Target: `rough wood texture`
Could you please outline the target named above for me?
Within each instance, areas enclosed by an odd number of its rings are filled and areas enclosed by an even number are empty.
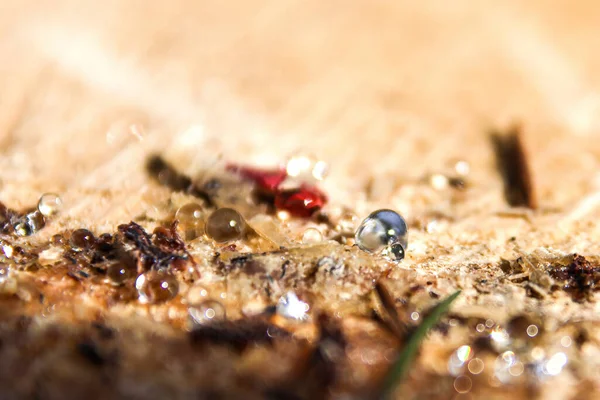
[[[84,226],[99,234],[135,219],[151,228],[191,198],[155,184],[143,169],[149,154],[160,153],[179,170],[200,180],[222,173],[223,160],[272,166],[294,152],[313,153],[331,163],[332,173],[323,186],[329,197],[332,216],[344,205],[362,218],[377,207],[397,208],[410,223],[410,242],[405,261],[386,278],[391,295],[399,299],[400,315],[409,326],[411,317],[460,287],[464,293],[454,306],[453,325],[442,327],[427,341],[404,393],[422,392],[425,398],[449,398],[457,394],[455,377],[448,375],[447,359],[458,346],[472,343],[475,327],[489,319],[503,327],[523,313],[543,329],[538,342],[546,358],[563,351],[570,360],[562,373],[530,383],[523,373],[504,385],[492,371],[497,350],[476,353],[486,364],[485,373],[470,376],[473,397],[582,399],[599,397],[598,295],[594,292],[600,251],[600,141],[600,58],[592,49],[599,32],[600,7],[590,1],[452,1],[199,1],[6,1],[0,7],[0,200],[15,210],[34,206],[41,192],[58,192],[64,198],[65,212],[28,241],[41,246],[55,233]],[[398,347],[398,339],[371,320],[369,296],[373,278],[390,266],[355,250],[329,244],[302,256],[303,248],[292,250],[292,277],[258,303],[270,304],[286,289],[301,286],[315,307],[343,319],[345,335],[373,352],[348,349],[348,361],[336,363],[336,391],[319,392],[325,383],[296,371],[298,359],[314,360],[306,343],[287,343],[273,354],[261,347],[240,356],[220,346],[199,356],[178,329],[186,322],[184,305],[155,307],[97,305],[103,289],[91,296],[69,279],[19,271],[20,292],[2,300],[0,383],[9,397],[61,398],[67,388],[74,399],[93,387],[95,396],[195,398],[221,394],[282,398],[294,391],[298,396],[360,394],[382,375],[391,359],[384,350]],[[537,211],[508,208],[489,133],[507,128],[520,122],[538,204]],[[349,272],[357,272],[346,289],[321,291],[339,281],[316,274],[307,282],[311,263],[329,253],[344,259]],[[239,305],[257,297],[244,286],[257,277],[235,270],[226,289],[234,319],[242,315]],[[448,172],[458,159],[470,164],[465,189],[431,187],[429,175]],[[77,324],[99,319],[117,327],[124,363],[119,371],[112,368],[111,344],[102,343],[102,329]],[[283,228],[286,244],[294,247],[306,223],[293,221]],[[200,270],[208,284],[217,285],[224,272],[203,260]],[[207,240],[191,244],[194,257],[207,261],[216,248]],[[50,302],[31,305],[31,295],[44,286]],[[275,254],[262,259],[269,274],[280,267]],[[312,382],[305,387],[292,386],[290,376]],[[263,210],[249,207],[241,211],[249,218]],[[12,319],[16,313],[34,316],[34,320]],[[572,338],[574,345],[560,348],[564,336]],[[322,371],[331,366],[315,356]],[[271,372],[273,363],[284,371]]]

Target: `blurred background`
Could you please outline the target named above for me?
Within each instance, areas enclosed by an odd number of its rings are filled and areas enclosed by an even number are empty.
[[[571,2],[562,0],[504,1],[291,1],[251,0],[235,2],[174,0],[168,1],[51,1],[5,0],[0,7],[0,149],[4,199],[13,204],[29,204],[40,192],[57,191],[76,199],[91,191],[107,190],[110,195],[101,215],[113,222],[140,210],[132,191],[142,193],[146,182],[142,166],[147,153],[158,150],[189,174],[223,159],[273,166],[294,151],[311,152],[333,165],[328,191],[335,200],[352,204],[369,179],[415,178],[459,158],[471,162],[474,181],[486,182],[482,189],[501,191],[501,181],[488,179],[494,168],[488,130],[501,129],[518,120],[523,126],[543,207],[562,207],[599,186],[597,176],[580,171],[598,171],[599,146],[595,141],[600,123],[600,58],[594,48],[599,32],[600,7],[591,1]],[[86,220],[89,216],[89,202],[71,208],[70,217]],[[570,185],[568,190],[556,190],[557,181]]]

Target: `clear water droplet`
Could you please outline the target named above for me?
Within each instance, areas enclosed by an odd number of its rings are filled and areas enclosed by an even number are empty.
[[[304,231],[302,238],[302,243],[305,244],[313,244],[321,242],[323,240],[323,236],[321,232],[316,228],[309,228]]]
[[[300,300],[295,293],[289,292],[282,296],[279,300],[276,309],[277,313],[282,316],[286,318],[297,320],[306,320],[308,317],[308,311],[310,308],[308,304]]]
[[[213,300],[208,300],[196,305],[188,307],[188,312],[193,321],[198,324],[204,324],[213,321],[222,320],[226,318],[226,311],[224,306],[220,302]]]
[[[377,253],[384,251],[389,246],[396,244],[400,244],[402,249],[406,249],[408,241],[408,235],[407,226],[404,218],[394,211],[386,209],[382,209],[371,213],[360,225],[356,231],[355,236],[355,241],[359,248],[365,251]],[[389,249],[393,257],[400,256],[400,249],[396,246]]]
[[[39,199],[37,207],[40,213],[44,216],[48,217],[53,216],[57,214],[61,211],[63,203],[61,198],[57,194],[51,193],[45,193]]]
[[[240,239],[245,235],[246,229],[246,222],[239,212],[230,208],[220,208],[212,213],[209,217],[206,224],[206,231],[207,235],[217,242],[226,242]]]
[[[138,292],[140,303],[158,303],[170,300],[177,295],[179,287],[176,277],[170,273],[164,270],[152,270],[138,276],[135,283],[135,286]]]

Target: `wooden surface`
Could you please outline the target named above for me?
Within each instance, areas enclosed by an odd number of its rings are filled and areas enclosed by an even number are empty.
[[[497,263],[501,257],[543,248],[563,254],[600,255],[598,219],[600,212],[600,58],[595,50],[600,32],[600,7],[593,1],[411,1],[153,1],[7,1],[0,5],[0,199],[14,209],[34,205],[41,192],[59,192],[65,201],[65,212],[39,235],[41,240],[62,229],[86,226],[101,232],[148,212],[171,197],[169,191],[150,182],[142,167],[149,153],[159,152],[182,171],[197,176],[219,167],[222,159],[273,166],[294,152],[313,153],[331,164],[332,174],[324,184],[333,208],[346,204],[361,216],[381,206],[399,209],[413,226],[408,258],[402,266],[423,275],[470,274],[465,265]],[[540,207],[538,212],[502,217],[509,210],[503,196],[502,180],[495,167],[489,131],[505,128],[516,121],[522,123]],[[428,173],[446,171],[457,159],[470,162],[469,189],[464,195],[435,191],[423,179]],[[558,309],[555,303],[514,302],[506,310],[540,309],[557,318],[598,319],[595,302]],[[440,231],[415,228],[420,221],[429,222],[436,211],[448,217]],[[493,295],[478,300],[467,292],[462,304],[494,305]],[[566,389],[554,396],[566,399],[575,392]],[[459,281],[467,290],[475,285],[467,278]],[[507,239],[517,237],[517,247]]]
[[[596,186],[598,144],[593,140],[599,128],[598,59],[591,49],[598,34],[597,19],[600,9],[589,2],[482,2],[455,1],[445,6],[434,2],[300,2],[250,1],[237,3],[112,1],[99,6],[92,2],[43,2],[7,1],[0,16],[0,88],[0,135],[2,145],[3,199],[27,203],[41,190],[60,190],[75,204],[84,201],[80,191],[107,189],[117,197],[106,206],[106,220],[113,223],[123,217],[121,210],[137,203],[133,198],[124,203],[117,193],[123,189],[141,189],[139,167],[143,151],[160,148],[190,171],[210,164],[218,157],[265,163],[279,162],[282,156],[298,150],[312,152],[332,162],[334,199],[341,201],[362,188],[369,175],[413,177],[446,164],[452,158],[468,159],[477,180],[496,190],[490,171],[492,165],[487,130],[521,120],[531,143],[542,206],[555,207],[570,206]],[[141,145],[126,131],[130,124],[139,124],[145,133]],[[89,212],[83,203],[69,215],[83,219]],[[106,144],[110,128],[117,137],[113,146]],[[26,182],[32,191],[24,193],[21,183]]]

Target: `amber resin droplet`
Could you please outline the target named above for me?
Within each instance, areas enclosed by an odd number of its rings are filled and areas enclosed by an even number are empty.
[[[167,301],[173,298],[177,295],[179,288],[178,281],[174,275],[165,270],[152,270],[138,276],[135,283],[135,286],[138,292],[140,302],[153,304]]]
[[[41,196],[38,202],[37,208],[42,215],[48,217],[53,216],[57,214],[61,211],[62,207],[62,200],[57,194],[51,193],[46,193]]]
[[[126,281],[135,277],[136,273],[135,269],[128,266],[122,263],[118,262],[114,262],[109,265],[106,271],[107,277],[112,284],[117,285],[121,285]]]
[[[206,231],[207,235],[217,242],[225,242],[240,239],[246,234],[246,222],[239,212],[230,208],[222,208],[213,212],[208,218],[206,226]]]
[[[202,213],[202,207],[196,203],[189,203],[179,208],[174,217],[179,221],[179,228],[184,232],[186,239],[191,240],[196,238],[204,233],[204,221]]]
[[[87,249],[91,247],[95,242],[95,238],[92,232],[86,229],[79,229],[72,232],[69,243],[74,250],[78,251],[82,251]]]

